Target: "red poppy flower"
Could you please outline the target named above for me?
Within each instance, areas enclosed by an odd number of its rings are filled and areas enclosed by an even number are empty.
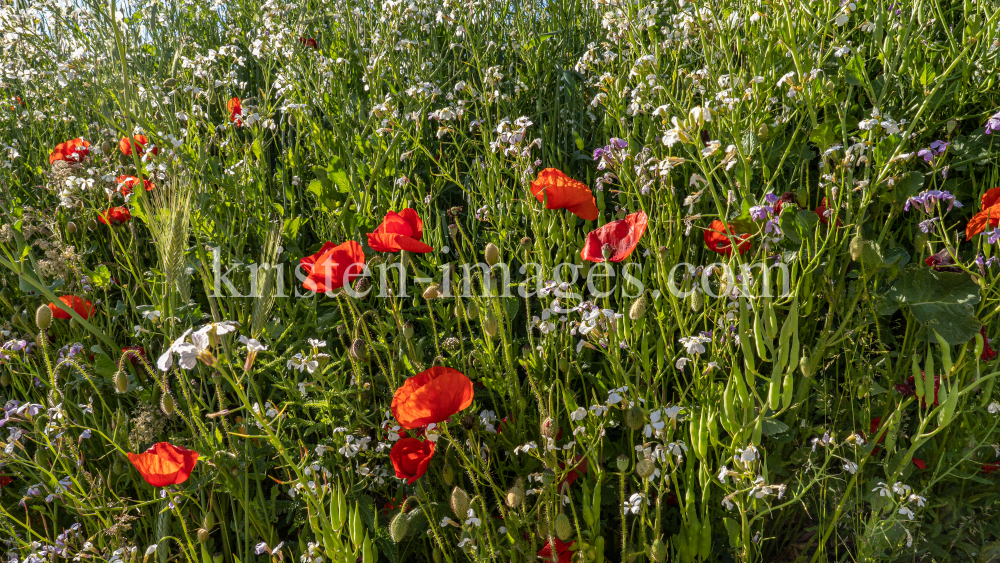
[[[532,193],[539,202],[547,201],[546,209],[565,209],[585,220],[596,220],[599,213],[595,199],[589,187],[582,182],[570,178],[561,171],[553,168],[546,168],[539,173],[537,179],[531,182],[530,187]]]
[[[335,247],[332,242],[328,242],[315,254],[302,258],[300,264],[308,277],[303,282],[303,287],[312,291],[323,293],[335,290],[359,277],[364,269],[365,257],[361,245],[354,241],[349,241]]]
[[[98,219],[100,223],[112,226],[118,226],[127,223],[131,218],[129,210],[125,207],[113,207],[98,214]]]
[[[580,455],[574,459],[575,464],[571,469],[562,482],[568,485],[572,485],[573,482],[587,473],[588,463],[586,456]],[[561,469],[565,469],[565,464],[561,463],[559,465]]]
[[[611,252],[608,260],[612,262],[621,262],[633,252],[646,229],[648,220],[645,212],[640,211],[627,216],[623,219],[611,222],[588,233],[585,243],[580,255],[582,259],[593,262],[604,262],[604,249],[608,248]]]
[[[877,417],[870,420],[870,434],[873,436],[877,435],[881,424],[881,417]],[[885,438],[886,433],[883,433],[876,443],[876,445],[882,443]]]
[[[90,143],[82,138],[76,138],[56,145],[49,157],[50,164],[54,164],[54,162],[62,160],[70,162],[79,162],[89,154]]]
[[[774,206],[774,216],[780,216],[782,209],[787,205],[791,204],[794,208],[798,208],[796,197],[794,193],[790,192],[784,192]]]
[[[0,476],[0,489],[9,485],[13,482],[13,478],[12,478],[8,476]]]
[[[160,442],[155,444],[145,452],[141,454],[128,453],[128,458],[148,484],[154,487],[164,487],[183,483],[188,479],[196,464],[200,453],[164,442]]]
[[[553,563],[571,563],[574,551],[572,549],[575,542],[565,543],[557,538],[552,538],[553,542],[546,541],[542,548],[538,552],[538,558]],[[552,543],[555,544],[555,555],[552,551]]]
[[[318,45],[316,39],[312,38],[300,37],[299,42],[306,46],[314,49],[318,49]]]
[[[428,440],[422,441],[411,437],[407,437],[399,440],[394,444],[390,452],[390,457],[397,477],[407,480],[407,484],[412,484],[426,472],[435,449],[435,443]]]
[[[131,140],[127,137],[122,138],[119,143],[119,148],[122,154],[128,156],[132,155],[133,146],[135,147],[137,155],[141,156],[145,152],[145,148],[148,143],[148,138],[144,135],[135,135]],[[155,146],[150,152],[155,155],[160,151]]]
[[[919,469],[923,470],[926,469],[926,462],[919,458],[914,458],[916,457],[912,458],[911,459],[912,463]]]
[[[717,253],[727,256],[732,256],[732,246],[729,236],[725,233],[735,236],[735,228],[731,225],[727,227],[721,220],[714,220],[710,225],[708,229],[704,231],[704,238],[706,246],[711,250]],[[742,234],[737,237],[740,241],[738,248],[741,255],[748,251],[751,247],[750,234]]]
[[[469,407],[473,400],[473,388],[471,380],[458,370],[442,366],[435,366],[406,380],[402,386],[396,390],[391,405],[391,412],[402,428],[413,429],[433,423],[439,423]]]
[[[58,300],[81,316],[85,320],[91,317],[95,311],[94,305],[89,301],[77,296],[61,296]],[[49,307],[52,312],[53,317],[59,319],[70,319],[71,315],[54,303],[50,303]]]
[[[420,241],[422,237],[422,221],[415,210],[408,208],[398,212],[389,211],[382,222],[374,232],[368,234],[369,245],[373,250],[383,252],[398,252],[402,250],[418,253],[425,253],[433,251],[432,247]]]
[[[981,198],[981,211],[979,212],[970,219],[966,229],[967,240],[969,240],[974,236],[983,232],[988,227],[996,228],[1000,223],[1000,187],[989,189]]]
[[[823,198],[821,205],[815,208],[814,212],[819,216],[819,220],[824,226],[828,226],[828,220],[827,213],[828,209],[827,202],[827,198]],[[837,226],[839,227],[843,225],[842,221],[838,217],[837,222]]]
[[[996,471],[1000,470],[1000,461],[995,463],[990,463],[981,465],[981,471],[986,474],[989,474]]]
[[[130,195],[133,191],[139,180],[136,176],[121,175],[117,177],[116,181],[120,187],[119,188],[120,193],[125,196]],[[143,185],[146,192],[151,191],[156,187],[149,179],[144,177],[143,180]]]
[[[242,124],[242,110],[241,99],[238,97],[232,97],[227,103],[227,110],[229,114],[229,119],[240,127]]]
[[[980,333],[983,339],[984,343],[984,348],[980,358],[983,361],[990,361],[996,358],[998,354],[990,346],[990,342],[986,335],[986,331],[985,326],[981,326]]]

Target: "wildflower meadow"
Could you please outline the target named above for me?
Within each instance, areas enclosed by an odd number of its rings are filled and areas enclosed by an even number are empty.
[[[1000,3],[996,0],[389,0],[322,2],[312,0],[0,0],[0,552],[5,563],[289,563],[1000,562],[1000,362],[994,349],[1000,329]]]

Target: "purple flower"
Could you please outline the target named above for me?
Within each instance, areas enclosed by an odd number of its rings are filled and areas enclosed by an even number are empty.
[[[982,236],[987,236],[987,243],[991,245],[996,244],[1000,239],[1000,228],[997,228],[992,231],[987,231],[982,233]]]
[[[769,193],[765,195],[765,200],[769,205],[773,206],[780,200],[779,196],[773,193]]]
[[[922,206],[925,212],[929,214],[933,212],[933,208],[936,203],[946,201],[949,203],[946,213],[954,207],[962,207],[961,202],[957,201],[954,196],[947,191],[937,190],[926,190],[915,196],[908,198],[904,208],[905,211],[909,211],[911,206]]]
[[[936,217],[920,222],[919,225],[920,228],[923,233],[930,233],[933,229],[934,223],[939,219]]]
[[[1000,131],[1000,111],[990,117],[985,127],[985,134],[989,135],[996,131]]]
[[[766,206],[755,206],[750,208],[750,212],[751,218],[755,221],[759,221],[769,219],[772,213],[771,208]]]
[[[935,156],[934,152],[930,149],[925,148],[918,151],[917,156],[921,157],[928,163],[932,162]]]

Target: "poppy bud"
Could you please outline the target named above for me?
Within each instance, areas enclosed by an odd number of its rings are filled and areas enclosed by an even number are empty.
[[[35,320],[36,326],[43,331],[50,327],[52,319],[52,309],[47,305],[41,305],[36,311]]]
[[[434,563],[442,563],[443,557],[442,550],[441,552],[440,548],[435,547],[432,552],[432,558]]]
[[[67,233],[72,235],[77,233],[78,229],[77,225],[73,222],[69,221],[66,226]]]
[[[163,86],[166,89],[171,89],[175,87],[177,83],[176,79],[170,78],[169,78],[164,81]]]
[[[446,463],[442,470],[442,477],[446,485],[450,486],[454,483],[455,477],[455,473],[454,469],[452,465]]]
[[[88,229],[92,231],[97,229],[98,227],[98,223],[96,220],[92,219],[88,222]]]
[[[354,339],[349,350],[350,355],[355,359],[361,362],[367,362],[368,358],[367,348],[363,340],[359,339]]]
[[[650,554],[652,559],[657,563],[662,563],[667,560],[668,550],[668,544],[658,537],[653,543],[650,548]]]
[[[653,462],[645,458],[636,463],[636,472],[641,478],[645,479],[649,477],[654,473],[655,469]]]
[[[495,316],[492,311],[487,313],[485,317],[482,321],[482,326],[484,330],[491,338],[497,335],[499,331],[499,326],[497,320]]]
[[[696,312],[700,311],[703,305],[703,294],[695,289],[691,294],[690,299],[692,311]]]
[[[361,296],[361,298],[367,297],[372,284],[368,277],[360,277],[354,284],[354,291]]]
[[[812,373],[812,368],[809,355],[808,348],[803,348],[799,363],[799,367],[802,373],[806,377],[811,377]]]
[[[500,254],[499,248],[491,242],[487,244],[484,252],[484,256],[487,264],[492,267],[499,262]]]
[[[563,541],[567,541],[572,537],[573,533],[572,525],[568,517],[565,513],[560,513],[557,517],[554,525],[556,534],[559,539]]]
[[[164,393],[161,397],[160,402],[160,406],[161,410],[164,414],[168,416],[172,415],[175,409],[175,405],[173,397],[168,393]]]
[[[523,502],[525,494],[520,479],[507,491],[505,500],[508,508],[518,508]]]
[[[762,123],[758,129],[757,134],[760,141],[763,141],[767,139],[769,132],[768,127],[766,123]]]
[[[639,431],[644,425],[645,421],[645,417],[642,407],[635,405],[626,411],[625,420],[626,426],[633,431]]]
[[[468,305],[465,308],[468,319],[478,319],[480,313],[477,305],[474,301],[470,301]]]
[[[602,246],[601,252],[604,259],[606,260],[610,259],[613,254],[613,248],[610,244],[606,243]]]
[[[113,474],[118,475],[122,474],[124,470],[124,464],[119,460],[115,460],[111,468]]]
[[[102,153],[107,154],[111,153],[114,149],[114,145],[110,141],[106,140],[100,144],[100,146]]]
[[[644,293],[635,301],[634,301],[629,310],[629,318],[634,321],[636,321],[644,317],[648,305],[648,301]]]
[[[223,563],[223,554],[221,553],[215,553],[212,557],[212,563]]]
[[[450,505],[455,516],[461,520],[464,520],[467,516],[468,511],[470,507],[470,500],[468,494],[460,487],[457,486],[453,488],[451,495]]]
[[[618,466],[618,471],[628,471],[629,461],[630,461],[627,455],[620,455],[615,461],[615,465]]]
[[[203,528],[199,528],[196,533],[197,542],[201,544],[205,543],[209,540],[210,536],[209,531]]]
[[[429,299],[434,299],[440,296],[440,286],[436,283],[432,283],[425,289],[422,295],[424,299],[431,300]]]
[[[412,323],[406,322],[403,326],[402,332],[404,337],[408,340],[412,338],[414,334],[414,329]]]
[[[116,391],[120,394],[122,394],[126,392],[128,388],[128,380],[127,373],[123,370],[118,370],[114,375],[114,386]]]
[[[554,420],[550,417],[543,420],[540,427],[540,432],[543,437],[550,438],[554,438],[558,433],[559,429]]]
[[[532,246],[532,238],[526,236],[522,238],[520,242],[523,248],[528,249]]]
[[[542,472],[542,480],[543,486],[547,487],[551,485],[554,481],[555,477],[555,473],[551,469],[547,469]]]
[[[401,542],[406,536],[408,529],[408,523],[409,521],[407,515],[401,512],[395,517],[394,517],[390,524],[390,538],[396,543]]]
[[[204,515],[202,527],[205,529],[210,531],[214,526],[215,521],[215,517],[213,512],[209,511]]]
[[[859,233],[850,241],[849,248],[849,252],[851,257],[853,261],[859,261],[862,255],[864,247],[864,240]]]
[[[0,386],[6,387],[10,386],[11,382],[11,379],[8,373],[3,373],[0,377]]]
[[[560,358],[558,362],[558,366],[560,371],[564,373],[568,372],[570,368],[570,362],[565,358]]]

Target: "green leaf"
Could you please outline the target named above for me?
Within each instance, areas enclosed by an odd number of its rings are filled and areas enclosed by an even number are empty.
[[[110,357],[103,353],[101,354],[97,354],[95,362],[93,366],[94,370],[97,374],[106,378],[112,378],[117,370],[117,365]]]
[[[762,430],[764,434],[770,437],[787,432],[789,429],[788,425],[776,419],[765,419],[762,423]]]
[[[921,190],[924,184],[925,176],[921,172],[915,171],[911,171],[897,181],[892,191],[895,197],[895,202],[900,203],[905,202],[908,198],[917,195]]]
[[[910,313],[922,326],[918,336],[925,341],[935,341],[933,331],[937,332],[951,345],[959,345],[972,339],[982,326],[975,314],[975,305],[981,301],[979,285],[967,273],[937,272],[932,269],[915,265],[905,267],[900,276],[885,294],[887,300],[896,304],[907,306]]]
[[[864,85],[865,73],[864,61],[860,55],[861,54],[855,54],[847,63],[843,68],[843,71],[845,79],[850,85],[860,86]]]

